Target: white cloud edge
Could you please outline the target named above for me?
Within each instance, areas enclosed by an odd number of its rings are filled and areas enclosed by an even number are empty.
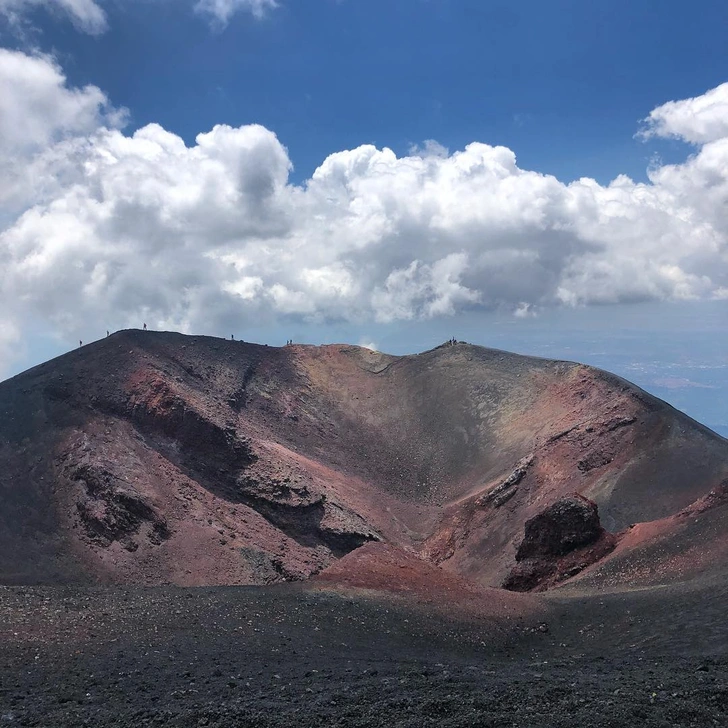
[[[728,81],[698,96],[681,100],[668,101],[652,110],[642,123],[642,127],[637,134],[640,139],[661,138],[679,139],[691,144],[701,145],[728,137]]]

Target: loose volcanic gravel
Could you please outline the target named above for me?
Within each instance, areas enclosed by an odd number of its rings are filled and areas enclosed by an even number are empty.
[[[0,588],[0,726],[357,726],[575,726],[723,726],[728,724],[728,632],[721,609],[728,591],[721,581],[695,586],[596,596],[548,596],[545,622],[512,621],[495,629],[490,621],[451,621],[427,609],[380,596],[308,590],[299,585],[264,588],[138,589]]]

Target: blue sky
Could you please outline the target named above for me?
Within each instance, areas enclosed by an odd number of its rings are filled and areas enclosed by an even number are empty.
[[[564,181],[589,176],[606,183],[621,172],[642,180],[652,154],[684,156],[682,144],[641,143],[633,138],[638,120],[666,100],[694,96],[725,81],[728,67],[728,4],[716,1],[642,3],[627,0],[593,3],[565,0],[498,3],[471,0],[287,0],[259,20],[239,11],[225,28],[212,29],[182,0],[123,0],[105,4],[110,29],[101,36],[84,35],[39,7],[32,15],[39,47],[56,52],[72,85],[98,84],[117,105],[129,108],[133,127],[156,122],[192,143],[197,133],[222,122],[235,126],[257,122],[273,130],[290,151],[297,179],[306,179],[330,152],[369,143],[405,154],[410,146],[431,138],[454,150],[476,140],[508,146],[516,152],[520,166],[556,175]]]
[[[728,432],[728,331],[728,4],[719,2],[492,2],[453,0],[0,0],[0,184],[0,252],[7,263],[0,277],[0,376],[7,376],[111,330],[139,324],[252,339],[368,342],[397,354],[426,348],[451,335],[526,353],[585,360],[628,377],[713,427]]]

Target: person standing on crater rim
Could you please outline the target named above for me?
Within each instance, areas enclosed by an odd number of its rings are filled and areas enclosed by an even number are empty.
[[[147,329],[147,324],[145,323],[143,323],[143,330],[146,331]]]

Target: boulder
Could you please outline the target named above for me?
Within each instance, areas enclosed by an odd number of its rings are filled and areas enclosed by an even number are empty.
[[[540,513],[526,522],[524,538],[517,551],[516,560],[521,561],[531,558],[558,557],[576,549],[593,543],[600,538],[604,530],[600,524],[597,505],[592,501],[576,493],[557,501]]]
[[[577,492],[557,501],[540,513],[526,522],[524,538],[517,551],[516,558],[517,564],[513,567],[503,583],[503,588],[514,591],[543,591],[575,576],[592,564],[602,559],[614,549],[617,538],[602,527],[599,520],[597,505]]]

